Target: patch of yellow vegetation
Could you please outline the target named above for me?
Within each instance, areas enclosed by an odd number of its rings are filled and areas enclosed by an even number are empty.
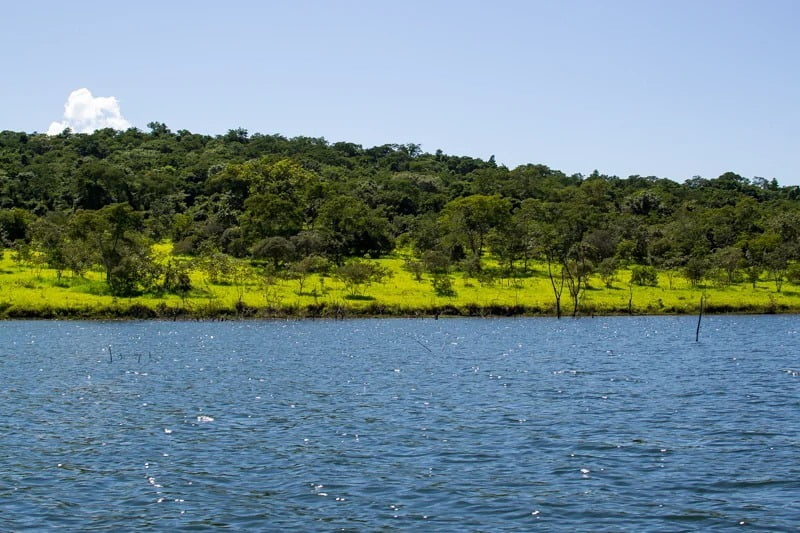
[[[240,282],[225,285],[211,283],[200,270],[191,273],[194,289],[185,297],[169,294],[146,294],[132,298],[116,298],[109,295],[101,272],[89,272],[83,278],[65,274],[59,279],[53,269],[17,264],[7,250],[0,262],[0,314],[13,309],[13,316],[102,316],[117,308],[123,310],[135,305],[151,309],[175,308],[204,317],[244,308],[265,309],[300,315],[308,308],[359,310],[381,309],[390,314],[428,313],[448,306],[461,310],[508,310],[539,314],[554,314],[553,292],[543,264],[532,264],[528,277],[477,280],[462,273],[451,274],[455,296],[436,296],[430,275],[424,275],[420,281],[403,269],[402,255],[376,260],[393,275],[382,283],[365,287],[358,298],[350,297],[342,283],[331,277],[310,276],[305,281],[301,293],[299,281],[267,278],[254,268]],[[591,278],[587,290],[581,295],[581,314],[617,314],[630,312],[636,314],[696,313],[701,296],[705,296],[706,309],[712,312],[751,312],[800,311],[800,300],[797,286],[786,283],[782,292],[778,294],[772,284],[760,283],[754,288],[744,284],[721,287],[693,287],[681,276],[660,273],[658,287],[630,286],[630,271],[621,271],[611,289],[604,287],[599,278]],[[172,247],[169,242],[154,245],[154,252],[163,262],[169,259]],[[564,314],[571,313],[571,301],[566,288],[561,299]]]

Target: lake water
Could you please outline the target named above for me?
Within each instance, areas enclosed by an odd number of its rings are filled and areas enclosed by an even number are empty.
[[[747,528],[774,531],[800,528],[800,318],[792,316],[704,317],[699,343],[694,342],[696,317],[667,317],[570,319],[480,319],[232,322],[0,322],[0,529],[199,530],[216,527],[256,530],[362,530],[511,531],[548,530],[669,531]]]

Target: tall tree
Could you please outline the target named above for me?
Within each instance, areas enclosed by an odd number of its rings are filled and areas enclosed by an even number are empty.
[[[470,252],[479,266],[482,257],[487,237],[492,230],[508,222],[511,216],[511,204],[508,200],[497,195],[490,196],[482,195],[473,195],[450,201],[444,208],[440,220],[446,230],[457,240],[461,241]]]
[[[150,288],[158,275],[158,269],[153,260],[149,242],[142,233],[144,218],[127,204],[115,204],[96,211],[79,211],[70,222],[70,235],[76,245],[83,246],[93,254],[102,265],[112,294],[123,296],[134,294],[141,289]]]

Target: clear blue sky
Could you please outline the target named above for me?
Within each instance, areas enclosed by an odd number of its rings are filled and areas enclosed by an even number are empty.
[[[729,169],[746,177],[776,178],[783,185],[800,183],[800,1],[792,0],[475,1],[230,1],[44,2],[6,2],[0,16],[0,47],[3,51],[0,116],[0,129],[46,132],[52,121],[62,121],[66,99],[73,90],[86,87],[96,96],[116,96],[124,119],[143,130],[150,121],[164,122],[171,128],[218,135],[238,126],[253,132],[316,136],[368,145],[417,142],[425,150],[495,159],[508,167],[540,162],[565,172],[654,175],[682,181],[693,176],[715,177]]]

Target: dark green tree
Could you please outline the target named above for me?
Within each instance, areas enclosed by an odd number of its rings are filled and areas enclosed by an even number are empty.
[[[376,210],[371,209],[361,201],[352,197],[343,195],[330,198],[320,207],[320,211],[315,223],[315,228],[323,238],[325,251],[336,264],[341,264],[346,257],[370,255],[376,257],[389,252],[393,247],[393,240],[389,230],[388,221]]]
[[[130,296],[142,290],[151,289],[160,274],[160,270],[153,260],[149,242],[142,232],[144,227],[142,214],[133,210],[128,204],[115,204],[96,211],[78,211],[70,221],[69,235],[74,245],[83,247],[102,265],[111,293],[120,296]]]
[[[453,239],[460,242],[468,249],[479,266],[489,234],[492,230],[508,222],[511,216],[511,205],[509,201],[499,196],[472,195],[451,201],[443,209],[440,222]]]

